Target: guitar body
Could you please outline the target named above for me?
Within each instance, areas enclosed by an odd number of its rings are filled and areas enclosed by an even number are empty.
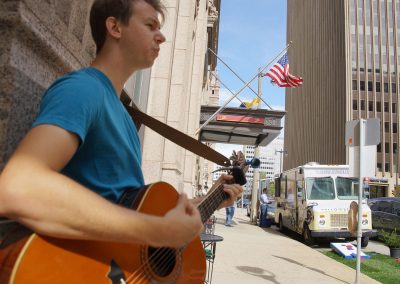
[[[53,238],[32,234],[20,251],[17,258],[12,259],[12,265],[5,263],[6,267],[13,267],[7,278],[0,277],[2,279],[8,279],[8,284],[20,284],[35,283],[48,284],[66,283],[70,284],[77,283],[115,284],[132,283],[204,283],[206,268],[206,263],[204,250],[199,238],[197,238],[184,248],[179,250],[164,248],[158,250],[144,245],[137,245],[95,241],[68,240]],[[145,188],[137,202],[137,211],[148,214],[162,216],[176,205],[179,195],[171,185],[160,181]]]

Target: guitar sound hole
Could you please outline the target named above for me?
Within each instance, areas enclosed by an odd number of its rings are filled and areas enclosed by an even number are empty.
[[[149,261],[152,271],[161,277],[164,277],[170,274],[173,270],[175,266],[176,260],[176,251],[175,249],[167,248],[157,248],[149,247],[148,250]]]

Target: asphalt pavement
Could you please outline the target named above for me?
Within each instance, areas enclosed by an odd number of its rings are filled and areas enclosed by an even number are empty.
[[[217,220],[215,228],[215,234],[223,237],[224,241],[216,243],[216,249],[211,283],[218,284],[253,283],[251,284],[265,283],[355,283],[356,275],[354,270],[332,259],[294,239],[281,233],[274,228],[261,228],[250,223],[245,209],[237,208],[235,212],[233,227],[224,226],[225,210],[221,209],[215,213]],[[380,283],[364,275],[361,275],[360,283]]]

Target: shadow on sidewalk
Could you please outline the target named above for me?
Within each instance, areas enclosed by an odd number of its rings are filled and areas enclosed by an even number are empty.
[[[325,271],[308,266],[296,261],[292,259],[287,258],[280,256],[272,255],[272,256],[286,261],[308,269],[313,271],[319,273],[336,280],[339,282],[344,283],[348,283],[336,277],[330,275],[325,272]]]
[[[237,266],[237,270],[238,269],[243,272],[253,276],[257,277],[270,281],[270,282],[279,284],[280,282],[279,283],[276,279],[276,274],[273,273],[269,271],[265,270],[261,268],[248,266]]]

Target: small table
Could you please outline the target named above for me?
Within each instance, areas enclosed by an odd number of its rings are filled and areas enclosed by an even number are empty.
[[[200,236],[200,240],[202,241],[206,256],[207,264],[207,276],[205,280],[205,283],[211,283],[212,279],[213,270],[213,266],[215,257],[216,249],[216,243],[219,242],[223,241],[223,237],[221,236],[216,235],[212,234],[208,234],[202,233]]]

